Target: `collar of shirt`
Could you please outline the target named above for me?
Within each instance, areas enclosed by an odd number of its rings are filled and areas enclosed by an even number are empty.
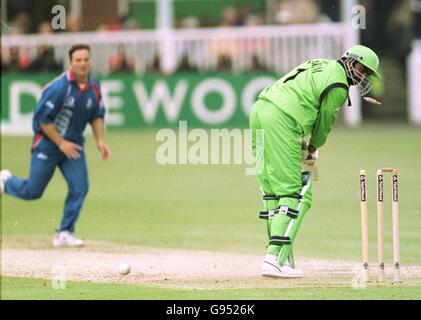
[[[80,92],[84,92],[88,90],[94,84],[94,80],[92,75],[90,73],[88,76],[88,80],[86,84],[81,88],[77,82],[71,69],[69,69],[67,73],[67,77],[69,82],[73,82],[77,87]]]
[[[346,67],[344,62],[340,59],[339,59],[336,61],[340,64],[344,71],[346,76],[347,80],[349,86],[354,85],[352,79],[349,78],[347,73],[346,71]]]
[[[347,79],[348,85],[349,86],[353,85],[353,81],[349,78],[346,71],[346,67],[344,62],[340,59],[336,61],[339,63],[339,64],[343,69],[345,73]],[[352,103],[348,92],[348,107],[351,107],[352,105]]]

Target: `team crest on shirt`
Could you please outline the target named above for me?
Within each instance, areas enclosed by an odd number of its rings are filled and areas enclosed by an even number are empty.
[[[75,98],[72,96],[68,96],[63,106],[70,107],[68,108],[73,108],[75,103]]]
[[[91,108],[93,103],[91,98],[89,98],[86,105],[86,108],[89,109]]]

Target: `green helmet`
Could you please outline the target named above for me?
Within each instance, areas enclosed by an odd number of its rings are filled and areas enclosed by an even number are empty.
[[[356,86],[359,93],[363,96],[367,94],[371,90],[373,83],[371,79],[371,75],[368,76],[362,73],[355,68],[355,63],[358,62],[365,66],[368,69],[372,71],[372,75],[377,78],[380,79],[381,77],[378,71],[379,67],[379,59],[377,55],[374,51],[367,47],[360,45],[355,45],[348,49],[346,53],[343,55],[341,60],[344,62],[345,70],[348,77],[352,80],[352,84]]]
[[[347,51],[343,56],[344,58],[348,58],[349,57],[354,58],[359,62],[372,71],[374,76],[378,78],[382,78],[381,77],[378,71],[379,67],[379,59],[376,53],[371,49],[367,47],[360,45],[355,45],[350,48]]]

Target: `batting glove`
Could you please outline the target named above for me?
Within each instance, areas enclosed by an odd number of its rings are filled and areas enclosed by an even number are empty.
[[[311,152],[310,153],[307,149],[307,154],[303,162],[307,165],[310,166],[314,165],[319,156],[319,151],[317,148],[315,151]]]

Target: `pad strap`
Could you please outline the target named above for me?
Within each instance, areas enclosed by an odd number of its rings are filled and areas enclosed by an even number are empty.
[[[282,198],[291,198],[298,199],[298,200],[302,199],[302,195],[298,194],[293,194],[291,195],[284,195],[280,196],[272,195],[265,195],[263,196],[263,200],[267,201],[270,200],[280,200]]]
[[[302,172],[302,182],[303,188],[299,194],[285,195],[281,196],[273,195],[263,195],[263,201],[275,200],[279,200],[282,198],[291,198],[299,200],[302,203],[303,195],[309,186],[310,185],[313,173],[309,171],[304,171],[306,172]],[[259,219],[273,219],[276,214],[281,213],[286,215],[293,219],[297,219],[300,210],[293,209],[286,206],[280,206],[274,210],[263,211],[259,212]]]
[[[280,196],[272,195],[263,195],[263,200],[269,201],[270,200],[279,200],[280,198]]]
[[[263,211],[259,212],[259,218],[262,219],[270,219],[274,218],[274,217],[278,212],[278,210],[272,210],[268,211]]]
[[[273,210],[265,211],[261,211],[259,214],[259,218],[262,219],[270,219],[274,218],[275,215],[279,213],[284,214],[288,216],[293,219],[295,219],[298,217],[299,211],[288,207],[289,206],[279,206],[277,209]]]
[[[291,240],[290,237],[277,236],[273,236],[270,238],[269,245],[273,245],[280,246],[287,244],[291,244]]]
[[[293,219],[296,219],[298,216],[299,211],[288,207],[289,206],[279,206],[278,208],[280,213],[284,214],[288,216]]]

